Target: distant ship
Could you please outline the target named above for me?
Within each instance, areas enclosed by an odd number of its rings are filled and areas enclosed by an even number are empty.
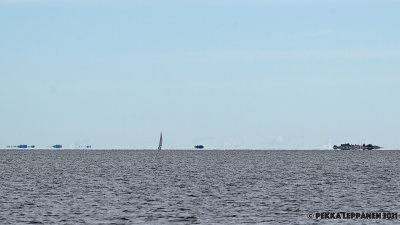
[[[31,146],[23,144],[24,145],[10,146],[6,146],[9,148],[17,148],[24,149],[31,148],[35,148],[35,145],[31,145]]]
[[[359,145],[353,145],[348,143],[346,144],[342,144],[339,146],[335,145],[334,144],[333,149],[348,150],[371,150],[378,149],[382,148],[382,147],[375,145],[370,144],[366,145],[367,144]]]
[[[161,131],[159,143],[158,150],[161,150],[162,148],[162,133]]]
[[[56,148],[62,148],[62,145],[56,144],[58,145],[54,145],[51,147]]]
[[[194,148],[199,149],[203,149],[205,147],[202,145],[197,145],[195,146],[194,147]]]

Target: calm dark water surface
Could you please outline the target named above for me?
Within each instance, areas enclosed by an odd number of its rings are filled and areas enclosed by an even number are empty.
[[[54,224],[246,224],[333,224],[397,224],[400,220],[313,220],[308,218],[308,213],[327,212],[366,212],[370,211],[387,212],[400,212],[400,151],[119,151],[111,150],[97,151],[91,150],[87,151],[1,150],[0,155],[0,224],[31,224],[35,223]]]

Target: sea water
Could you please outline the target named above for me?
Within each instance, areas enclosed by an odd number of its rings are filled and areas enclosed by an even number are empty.
[[[400,151],[252,151],[236,150],[224,151],[164,150],[160,151],[144,150],[121,151],[117,150],[0,150],[0,224],[183,224],[319,224],[397,224],[400,220],[342,218],[338,219],[316,219],[317,213],[330,212],[358,213],[367,212],[400,212]]]

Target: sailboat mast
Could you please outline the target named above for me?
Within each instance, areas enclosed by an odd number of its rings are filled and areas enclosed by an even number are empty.
[[[162,133],[161,131],[159,143],[158,150],[161,150],[162,144]]]

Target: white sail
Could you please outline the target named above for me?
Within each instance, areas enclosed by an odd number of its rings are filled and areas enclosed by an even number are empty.
[[[161,150],[162,144],[162,133],[161,131],[159,143],[158,150]]]

